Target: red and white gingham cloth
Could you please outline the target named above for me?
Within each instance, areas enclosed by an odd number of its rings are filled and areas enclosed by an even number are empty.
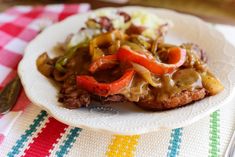
[[[16,72],[18,63],[21,59],[24,52],[24,48],[26,47],[27,43],[31,41],[42,29],[54,23],[55,22],[60,21],[69,16],[76,13],[80,13],[88,11],[90,7],[89,4],[82,4],[58,5],[38,6],[34,7],[26,6],[22,6],[14,7],[10,9],[5,12],[0,14],[0,90],[13,78],[16,76]],[[23,90],[20,95],[19,99],[16,105],[11,112],[5,115],[0,115],[0,145],[7,134],[17,118],[20,116],[23,110],[29,102]]]

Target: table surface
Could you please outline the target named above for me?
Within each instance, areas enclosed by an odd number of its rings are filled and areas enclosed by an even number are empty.
[[[130,1],[124,4],[118,4],[105,1],[85,0],[63,0],[65,1],[59,0],[39,0],[35,1],[29,0],[0,0],[0,11],[3,11],[8,8],[17,5],[35,5],[59,3],[77,3],[86,2],[91,4],[92,9],[103,7],[111,6],[115,7],[127,5],[139,5],[156,7],[167,8],[175,10],[180,12],[192,14],[202,18],[203,19],[210,22],[226,24],[235,25],[235,0],[225,0],[221,1],[217,0],[174,0],[176,1],[168,0],[156,0],[158,1],[148,0],[143,1],[141,0],[128,0]]]
[[[51,152],[52,156],[57,153],[70,151],[69,152],[68,156],[95,156],[97,157],[105,153],[110,154],[122,152],[128,152],[132,153],[134,148],[136,156],[152,156],[155,154],[162,156],[179,154],[178,156],[198,156],[199,153],[202,156],[222,156],[230,138],[234,128],[235,112],[235,105],[231,103],[226,107],[197,122],[190,126],[183,128],[185,129],[162,130],[158,132],[140,136],[124,136],[126,137],[115,135],[113,136],[106,133],[96,132],[95,134],[90,130],[83,130],[65,125],[48,116],[46,112],[31,104],[16,122],[6,137],[3,147],[0,148],[1,156],[7,156],[8,152],[18,156],[19,153],[29,155],[31,153],[38,154],[46,156],[42,152],[46,153]],[[2,43],[1,41],[3,53],[5,58],[9,58],[9,54],[14,54],[10,52],[6,49],[18,51],[15,54],[22,54],[24,47],[27,45],[25,40],[22,36],[18,35],[14,39],[6,33],[2,33],[6,39]],[[25,24],[24,20],[17,20],[17,25],[15,26],[14,24],[16,20],[13,18],[12,28],[18,28],[19,22],[21,26]],[[6,70],[8,73],[3,72],[2,78],[8,75],[10,68],[5,68],[0,71]],[[5,4],[5,9],[12,5],[4,3],[2,2],[1,7]],[[30,36],[36,35],[36,33],[29,33],[26,31]],[[99,6],[92,4],[92,9]],[[228,35],[235,36],[230,31]],[[29,24],[36,22],[29,22],[26,26],[26,29]],[[98,5],[105,6],[106,4],[104,3]],[[9,32],[5,27],[3,27],[5,31]],[[19,61],[18,59],[14,59],[11,61]],[[12,55],[18,58],[19,55]],[[9,39],[7,44],[4,42]],[[30,32],[35,29],[34,26]],[[33,18],[31,20],[39,20]],[[53,145],[54,149],[50,149]],[[113,4],[107,4],[108,6]],[[210,21],[213,18],[209,18]],[[28,154],[25,153],[27,150]]]

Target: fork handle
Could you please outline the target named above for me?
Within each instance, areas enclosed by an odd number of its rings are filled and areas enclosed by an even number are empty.
[[[227,148],[224,156],[227,157],[235,157],[235,131],[234,131],[231,139]]]

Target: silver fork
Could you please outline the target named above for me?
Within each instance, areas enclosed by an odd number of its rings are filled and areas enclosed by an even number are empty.
[[[232,136],[232,138],[230,140],[229,144],[227,148],[224,156],[227,157],[235,157],[235,129]]]
[[[2,115],[7,113],[13,108],[16,103],[20,92],[22,87],[19,77],[18,76],[16,77],[5,86],[0,92],[0,114],[2,114]]]

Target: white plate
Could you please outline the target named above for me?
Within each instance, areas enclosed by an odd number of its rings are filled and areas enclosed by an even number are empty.
[[[51,57],[55,56],[52,49],[57,43],[59,41],[64,41],[67,35],[73,32],[77,32],[83,25],[90,13],[81,14],[72,16],[63,21],[48,28],[36,37],[26,48],[24,57],[20,63],[18,70],[18,72],[27,95],[33,103],[45,109],[53,116],[60,121],[69,125],[121,134],[139,134],[146,133],[158,130],[162,128],[175,128],[184,126],[192,123],[204,117],[210,113],[218,109],[225,104],[229,102],[234,92],[235,82],[235,49],[225,40],[223,36],[210,25],[195,17],[164,9],[147,8],[139,7],[125,7],[120,9],[129,12],[140,9],[157,14],[159,17],[169,19],[174,23],[174,27],[170,31],[167,37],[167,41],[171,43],[180,44],[183,42],[191,42],[196,43],[206,50],[209,60],[209,66],[215,74],[221,80],[225,87],[224,91],[218,95],[209,97],[205,99],[184,107],[168,111],[160,112],[147,112],[140,109],[132,104],[118,104],[102,107],[101,105],[97,104],[90,108],[71,110],[63,108],[57,101],[58,88],[55,87],[50,80],[45,77],[38,72],[35,62],[38,56],[43,52],[48,52]],[[107,9],[116,9],[114,8],[104,8]]]

